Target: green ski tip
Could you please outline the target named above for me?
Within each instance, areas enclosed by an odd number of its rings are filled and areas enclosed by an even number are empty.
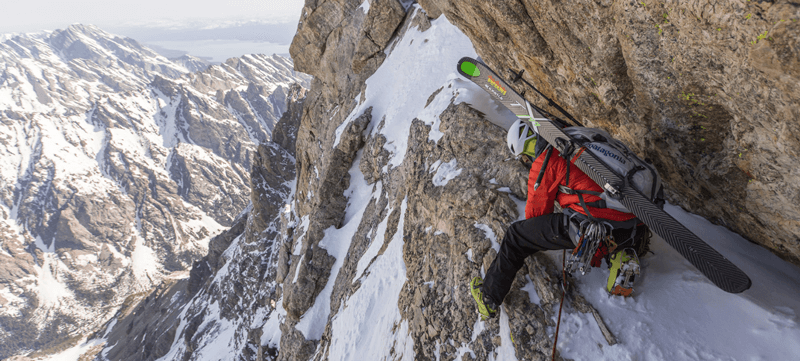
[[[468,61],[464,61],[461,65],[461,70],[466,74],[471,76],[476,77],[480,75],[480,71],[475,64],[472,63]]]

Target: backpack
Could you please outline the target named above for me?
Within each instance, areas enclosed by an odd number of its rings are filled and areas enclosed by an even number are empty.
[[[659,175],[651,163],[643,160],[630,150],[626,145],[603,130],[595,128],[575,127],[567,127],[562,130],[572,138],[577,147],[583,147],[600,159],[615,173],[627,181],[627,185],[635,188],[660,208],[664,206],[663,186]],[[640,222],[639,218],[634,218],[628,221],[612,221],[604,219],[598,219],[612,227],[614,235],[620,245],[632,248],[640,255],[644,255],[649,249],[649,241],[652,234],[647,226]],[[574,190],[565,186],[558,186],[561,193],[576,194],[582,199],[582,194],[593,194],[600,197],[601,201],[588,203],[580,202],[587,214],[591,213],[586,206],[598,208],[609,208],[628,213],[633,213],[617,200],[607,196],[605,192],[599,193],[588,191]],[[556,201],[556,208],[565,215],[564,221],[570,237],[577,247],[580,237],[580,224],[589,217],[573,210],[568,208],[562,210]],[[535,158],[552,148],[547,142],[540,138],[537,142],[535,153]],[[547,155],[542,168],[542,175],[547,163]]]
[[[636,189],[657,206],[663,209],[664,201],[662,180],[653,165],[648,161],[643,160],[630,150],[625,144],[618,140],[602,129],[579,127],[569,127],[562,130],[578,144],[601,160],[616,174],[625,180],[626,186],[630,186]],[[618,201],[608,196],[603,191],[600,195],[606,206],[597,208],[608,208],[627,213],[633,213]]]

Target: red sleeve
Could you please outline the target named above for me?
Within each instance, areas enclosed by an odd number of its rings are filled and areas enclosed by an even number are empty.
[[[553,213],[554,209],[554,202],[558,193],[558,186],[565,175],[566,167],[566,162],[560,156],[558,151],[554,149],[551,156],[538,189],[534,191],[534,187],[545,157],[547,152],[543,152],[534,162],[530,171],[528,183],[528,196],[525,213],[526,219],[543,215]]]

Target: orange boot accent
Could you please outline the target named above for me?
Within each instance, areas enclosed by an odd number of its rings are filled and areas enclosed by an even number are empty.
[[[630,297],[632,295],[633,289],[634,288],[625,288],[620,285],[616,285],[614,289],[610,292],[614,295],[618,295],[626,297]]]

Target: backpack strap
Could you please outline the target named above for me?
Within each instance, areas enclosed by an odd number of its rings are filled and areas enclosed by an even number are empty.
[[[573,195],[578,195],[580,200],[583,202],[582,194],[589,194],[597,196],[601,196],[601,192],[579,190],[575,190],[571,188],[561,185],[559,185],[559,191],[566,194]],[[581,203],[587,206],[597,208],[607,208],[605,200],[601,199],[595,202]]]
[[[575,190],[568,187],[559,185],[559,189],[562,193],[576,195],[578,196],[580,203],[586,214],[589,219],[593,221],[597,221],[596,217],[593,217],[588,207],[591,206],[597,208],[605,208],[605,201],[601,199],[602,200],[596,202],[586,203],[584,199],[583,194],[590,194],[598,196],[602,193],[591,191]]]
[[[592,202],[591,204],[587,204],[584,199],[582,194],[594,194],[598,196],[601,193],[590,191],[580,191],[569,188],[569,182],[571,166],[585,149],[585,147],[582,147],[575,152],[576,154],[570,160],[570,156],[574,150],[574,146],[573,142],[562,142],[561,146],[563,150],[561,154],[567,164],[565,178],[565,186],[559,185],[559,190],[563,188],[571,191],[572,193],[567,194],[574,194],[578,195],[582,207],[585,211],[588,218],[592,221],[599,221],[594,217],[593,217],[588,207],[590,205],[595,206],[599,202]],[[596,207],[599,208],[605,208],[605,201],[600,200],[603,202],[603,207]],[[560,137],[558,140],[562,140]]]
[[[567,155],[562,154],[562,156],[567,162],[567,168],[566,172],[565,181],[566,186],[569,186],[569,179],[571,166],[586,149],[585,147],[580,147],[575,153],[575,154],[570,161],[568,153]]]
[[[534,191],[537,190],[540,185],[542,179],[546,168],[549,162],[550,158],[552,154],[553,148],[552,146],[548,145],[546,149],[547,149],[547,154],[546,152],[545,158],[541,167],[535,183],[534,186]]]
[[[637,218],[633,218],[626,221],[615,221],[604,219],[600,219],[600,221],[605,222],[609,224],[615,229],[629,229],[638,226],[642,222]],[[568,220],[576,221],[578,225],[582,221],[580,220],[588,219],[588,216],[567,207],[562,210],[562,212]]]

